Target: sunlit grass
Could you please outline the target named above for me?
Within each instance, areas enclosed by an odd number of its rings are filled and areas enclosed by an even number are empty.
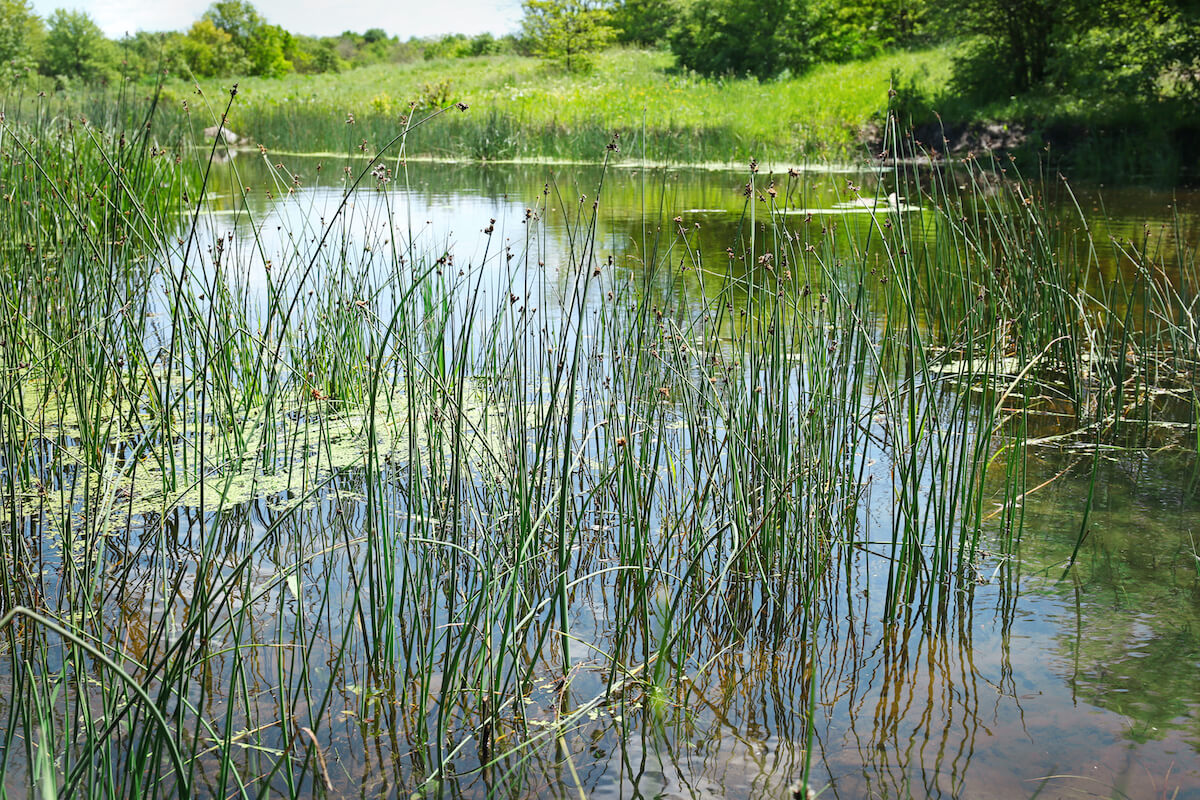
[[[594,161],[613,131],[621,131],[625,157],[641,156],[641,133],[645,129],[648,158],[676,162],[744,162],[752,156],[782,161],[814,158],[838,159],[854,156],[861,127],[882,119],[893,77],[933,95],[949,80],[948,49],[895,53],[848,64],[820,66],[803,75],[764,81],[748,78],[709,78],[676,70],[670,53],[629,50],[608,51],[597,56],[594,72],[572,75],[532,58],[501,56],[373,66],[337,75],[295,76],[277,80],[252,78],[239,82],[242,100],[231,114],[230,127],[272,148],[300,151],[330,151],[333,142],[378,143],[383,131],[410,112],[410,102],[427,103],[430,98],[470,104],[471,112],[444,125],[434,137],[413,136],[408,152],[460,158],[522,158],[555,157]],[[169,87],[168,102],[177,105],[192,92],[188,84]],[[224,92],[221,82],[202,84],[213,97]],[[349,114],[356,120],[352,131],[345,124]]]

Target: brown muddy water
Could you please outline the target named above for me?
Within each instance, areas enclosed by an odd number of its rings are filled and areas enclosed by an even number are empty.
[[[587,366],[576,401],[559,416],[577,439],[577,462],[544,456],[570,490],[520,503],[498,489],[514,468],[537,473],[538,442],[526,438],[530,459],[493,457],[512,446],[514,418],[545,429],[556,357],[526,353],[503,396],[477,368],[457,384],[466,435],[427,409],[416,416],[350,406],[326,415],[295,405],[282,428],[239,421],[250,453],[275,436],[293,470],[273,473],[258,462],[222,472],[187,466],[195,481],[166,498],[139,482],[162,482],[150,465],[142,476],[57,467],[81,435],[81,417],[29,378],[20,407],[6,394],[6,429],[55,409],[22,453],[42,481],[4,506],[8,535],[29,541],[44,607],[55,617],[89,627],[160,702],[194,757],[195,793],[206,796],[717,798],[791,798],[805,774],[810,793],[822,798],[1200,798],[1200,525],[1195,418],[1188,406],[1146,443],[1103,451],[1054,438],[1070,425],[1032,421],[1021,498],[985,491],[980,543],[957,577],[905,603],[889,596],[898,506],[892,491],[896,455],[871,422],[851,457],[852,493],[831,472],[798,470],[791,491],[808,493],[814,520],[836,505],[821,541],[768,552],[736,512],[757,492],[753,442],[711,444],[738,430],[725,418],[699,423],[680,386],[709,381],[698,363],[681,361],[648,379],[668,390],[652,408],[604,393],[642,385],[611,359],[631,347],[615,338]],[[577,253],[590,247],[639,294],[676,307],[678,331],[689,331],[687,309],[721,293],[729,273],[711,268],[749,236],[775,237],[762,206],[750,211],[740,172],[413,164],[349,204],[335,271],[292,277],[315,351],[311,373],[337,375],[344,341],[320,346],[321,295],[345,291],[373,258],[391,265],[427,251],[478,280],[483,300],[560,327],[567,348]],[[223,274],[249,320],[262,314],[287,253],[315,243],[341,201],[341,161],[288,157],[283,171],[240,156],[211,185],[197,250],[210,258],[193,278],[202,318]],[[1152,252],[1200,242],[1200,196],[1191,192],[1050,186],[1050,219],[1076,225],[1081,209],[1100,248],[1098,286],[1129,268],[1121,248]],[[866,175],[776,176],[784,219],[870,235],[874,212],[901,215],[921,203]],[[88,702],[47,700],[59,716],[31,729],[0,701],[7,792],[17,797],[47,784],[64,791],[73,763],[66,757],[40,767],[23,730],[67,729]],[[427,295],[411,335],[444,309],[453,341],[422,345],[422,370],[488,345],[517,347],[499,328],[467,327],[464,300]],[[181,638],[205,652],[168,693],[148,670]],[[5,662],[0,688],[61,667],[71,648],[51,642],[35,665]],[[410,299],[405,286],[362,277],[361,297],[381,314]],[[113,518],[96,562],[70,531],[105,513]],[[65,608],[74,561],[95,581],[90,608]],[[977,461],[987,487],[1004,485],[1007,467],[992,448]],[[448,439],[460,442],[469,481],[430,453]],[[551,525],[559,501],[577,511],[564,552]],[[809,388],[796,385],[751,415],[784,414]],[[412,408],[413,383],[397,382],[378,406]],[[830,419],[829,462],[843,458],[846,420]],[[118,764],[136,743],[141,716],[105,757]],[[588,477],[612,468],[628,469],[609,497]],[[814,522],[802,516],[784,522],[779,540],[802,540]],[[186,628],[198,602],[212,610],[198,645]],[[580,227],[604,180],[593,245]],[[607,312],[603,283],[584,306],[597,321]],[[89,725],[102,726],[114,709],[95,699]],[[170,320],[169,286],[147,312]],[[333,379],[304,389],[316,402],[335,392]],[[106,464],[133,447],[126,434]],[[228,752],[236,780],[213,753]],[[143,793],[170,792],[163,777]],[[553,600],[569,579],[568,606]],[[604,439],[622,418],[622,440]],[[167,342],[169,322],[149,328]],[[578,336],[603,336],[599,321]],[[938,503],[936,484],[919,501]],[[443,498],[423,493],[458,484]],[[362,388],[349,369],[338,380]]]

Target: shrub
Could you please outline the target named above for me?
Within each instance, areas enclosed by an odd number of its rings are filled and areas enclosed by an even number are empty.
[[[741,0],[696,0],[684,10],[669,36],[670,46],[682,66],[709,75],[730,73],[738,75],[773,76],[785,71],[800,72],[811,63],[809,16],[806,0],[764,0],[760,3]]]

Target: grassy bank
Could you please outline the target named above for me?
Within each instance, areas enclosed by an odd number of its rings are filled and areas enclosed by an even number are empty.
[[[1200,161],[1194,145],[1200,120],[1186,104],[1126,97],[1088,94],[1086,87],[1064,94],[1045,91],[999,101],[978,102],[957,93],[952,74],[956,45],[948,44],[924,50],[897,52],[850,63],[820,65],[802,75],[762,81],[752,78],[708,78],[676,68],[669,52],[614,50],[599,55],[593,73],[571,75],[536,59],[514,56],[448,59],[369,67],[334,75],[243,80],[229,120],[232,128],[273,149],[311,152],[350,151],[366,140],[370,148],[392,137],[415,102],[419,111],[455,102],[467,103],[469,111],[439,124],[437,132],[414,134],[407,143],[409,154],[439,158],[477,160],[552,159],[593,162],[614,131],[622,133],[617,160],[646,156],[654,162],[727,165],[756,159],[784,166],[805,161],[857,161],[882,148],[878,135],[885,110],[893,103],[926,144],[958,156],[995,149],[1014,154],[1030,172],[1040,161],[1081,180],[1172,182],[1200,178]],[[174,84],[163,95],[167,108],[178,112],[189,100],[193,131],[212,123],[212,115],[199,112],[194,85]],[[230,81],[208,81],[200,87],[207,96],[223,97]]]
[[[890,53],[862,61],[820,65],[801,75],[768,80],[728,77],[709,78],[677,68],[672,55],[662,51],[611,50],[599,55],[590,74],[570,74],[537,59],[512,55],[442,59],[365,67],[339,74],[237,79],[240,94],[229,112],[229,128],[274,152],[369,153],[400,131],[406,116],[459,102],[470,108],[443,118],[435,130],[413,132],[405,145],[409,156],[474,161],[555,160],[595,163],[614,132],[620,132],[619,151],[607,153],[615,161],[645,158],[658,163],[732,165],[755,160],[778,167],[807,162],[860,162],[883,150],[882,121],[889,104],[925,145],[958,157],[991,150],[1015,155],[1029,174],[1046,165],[1080,181],[1173,183],[1200,179],[1200,162],[1195,145],[1200,125],[1195,109],[1179,100],[1115,96],[1088,86],[1046,89],[1001,100],[979,101],[963,96],[954,82],[953,63],[959,46],[951,43],[923,50]],[[195,139],[218,118],[234,78],[169,83],[159,96],[158,133]],[[17,88],[4,98],[4,109],[19,116],[32,110],[102,121],[112,116],[111,92],[80,89],[43,100]],[[124,94],[131,101],[154,90],[130,84]]]
[[[569,75],[531,58],[504,56],[445,60],[369,67],[337,75],[241,80],[238,99],[230,115],[230,127],[271,148],[317,152],[356,146],[364,139],[374,146],[393,136],[412,101],[423,107],[463,101],[471,109],[440,124],[435,132],[415,134],[408,142],[409,153],[454,158],[491,160],[541,157],[595,161],[614,131],[620,131],[623,157],[640,156],[644,141],[648,158],[679,163],[744,163],[751,157],[788,163],[808,158],[841,159],[855,153],[859,129],[886,109],[891,74],[913,76],[923,91],[937,92],[948,77],[942,50],[893,54],[862,62],[818,67],[802,76],[762,82],[751,79],[711,79],[675,70],[670,53],[614,49],[599,56],[592,74]],[[168,87],[167,106],[178,110],[185,99],[196,108],[194,87],[178,84]],[[206,95],[222,98],[229,82],[204,83]],[[212,124],[207,117],[197,120],[196,127]]]

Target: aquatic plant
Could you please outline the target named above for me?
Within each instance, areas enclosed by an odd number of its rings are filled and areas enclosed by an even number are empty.
[[[870,569],[887,572],[882,614],[890,621],[943,620],[969,599],[988,550],[1011,552],[1020,538],[1030,448],[1073,450],[1093,475],[1108,448],[1159,449],[1167,435],[1195,455],[1196,258],[1181,230],[1173,252],[1114,241],[1129,270],[1101,277],[1093,229],[1056,218],[1045,195],[1069,189],[974,161],[929,173],[904,160],[888,161],[869,191],[849,180],[843,191],[864,224],[805,208],[806,176],[747,173],[739,237],[716,262],[682,218],[646,212],[624,251],[607,254],[599,241],[605,182],[582,194],[549,182],[507,240],[481,220],[485,248],[472,260],[423,235],[388,186],[406,182],[408,134],[460,113],[452,106],[409,120],[366,158],[352,135],[327,206],[264,147],[272,194],[301,221],[271,233],[251,202],[236,160],[218,161],[223,144],[156,143],[147,124],[124,129],[59,118],[0,123],[0,275],[0,459],[5,527],[0,543],[0,622],[7,696],[0,768],[5,786],[67,796],[379,794],[523,796],[548,783],[581,794],[605,736],[624,748],[688,728],[690,711],[747,652],[784,654],[800,752],[780,773],[811,786],[820,660],[841,596]],[[208,195],[218,177],[234,190],[221,215]],[[561,239],[546,232],[549,214],[561,221]],[[893,125],[888,146],[908,148]],[[210,113],[225,120],[232,98]]]

